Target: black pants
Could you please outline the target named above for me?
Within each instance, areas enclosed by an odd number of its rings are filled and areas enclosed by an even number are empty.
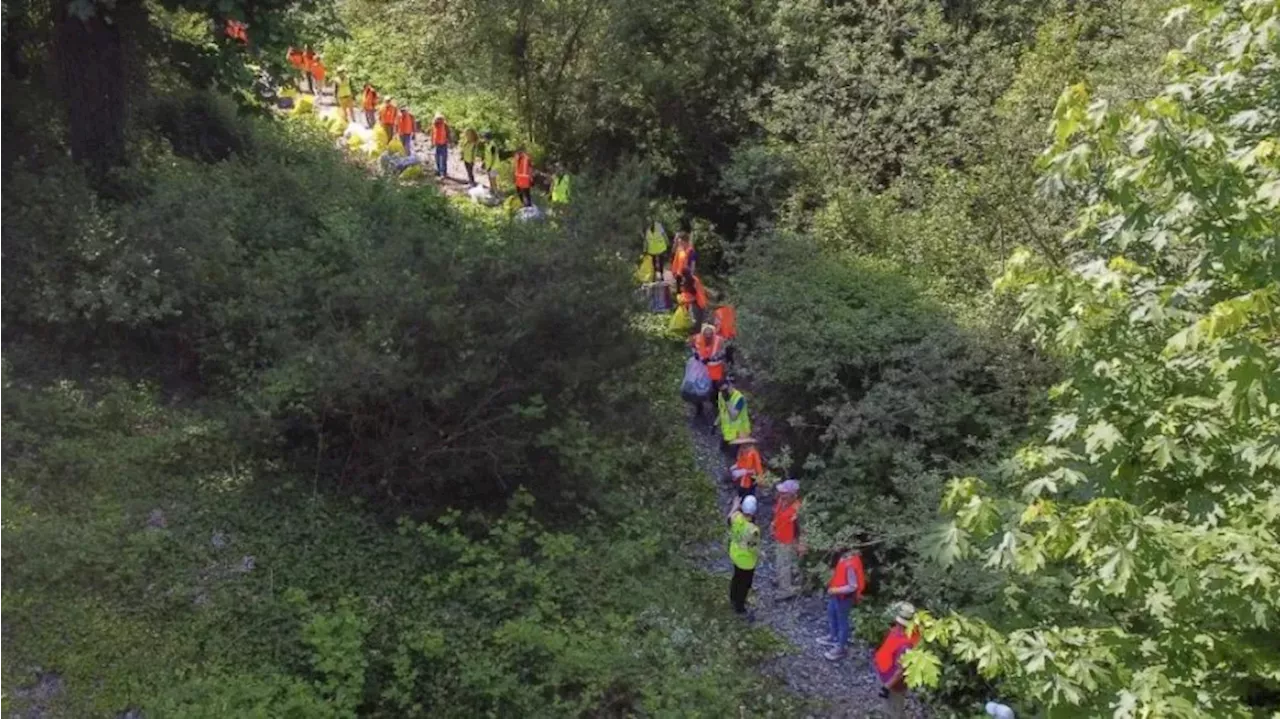
[[[367,125],[369,129],[373,129],[376,123],[376,110],[364,110]]]
[[[652,255],[655,275],[655,278],[659,281],[661,281],[665,262],[667,257],[667,253],[663,253],[658,255]]]
[[[754,574],[754,569],[743,569],[735,566],[730,585],[729,594],[730,602],[735,612],[739,614],[745,614],[747,610],[746,604],[748,596],[752,586]]]
[[[694,322],[694,326],[691,332],[697,334],[695,333],[701,332],[702,325],[706,322],[706,310],[698,306],[695,301],[695,303],[691,305],[691,312]]]
[[[527,188],[525,189],[517,189],[517,193],[524,207],[532,207],[531,190]]]
[[[723,435],[721,435],[721,440],[720,445],[722,456],[725,462],[726,466],[732,467],[737,458],[737,447],[728,443],[723,440]],[[718,403],[713,405],[718,414]]]
[[[473,186],[476,184],[474,174],[474,162],[463,162],[468,178],[468,182],[469,186]]]

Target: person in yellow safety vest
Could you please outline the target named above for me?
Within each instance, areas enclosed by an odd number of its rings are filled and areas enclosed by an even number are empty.
[[[757,500],[753,495],[742,498],[735,498],[727,519],[729,527],[729,557],[735,569],[730,584],[729,597],[732,608],[738,615],[753,619],[747,612],[747,602],[758,561],[760,541],[760,528],[754,523],[757,510]]]
[[[474,167],[480,144],[480,139],[476,129],[469,127],[463,131],[459,144],[461,158],[468,177],[468,187],[473,188],[477,186],[474,173]]]
[[[722,438],[721,449],[727,463],[732,463],[736,458],[736,447],[730,444],[734,439],[751,435],[751,422],[745,396],[733,386],[733,377],[726,377],[720,388],[717,400],[718,415],[714,423],[719,424]]]
[[[488,181],[490,191],[496,193],[498,189],[498,167],[500,160],[498,141],[494,138],[491,130],[486,129],[481,132],[481,137],[483,141],[483,148],[481,156]]]
[[[644,253],[652,258],[654,273],[656,277],[663,277],[663,265],[669,246],[665,229],[660,222],[654,221],[651,226],[646,230],[644,238]]]
[[[344,121],[350,123],[355,121],[356,117],[354,103],[354,91],[345,67],[340,66],[335,74],[336,86],[335,95]]]
[[[551,196],[551,202],[555,205],[565,205],[569,204],[571,197],[571,175],[563,170],[563,168],[557,168],[558,172],[552,177]]]

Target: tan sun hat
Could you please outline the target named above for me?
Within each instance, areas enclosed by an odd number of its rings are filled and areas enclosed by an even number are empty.
[[[893,612],[895,616],[894,621],[903,626],[908,626],[913,619],[916,612],[914,605],[909,602],[901,601],[894,605]]]

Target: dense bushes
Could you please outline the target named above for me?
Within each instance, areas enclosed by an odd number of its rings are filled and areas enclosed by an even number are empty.
[[[1164,89],[1148,99],[1111,105],[1093,100],[1084,86],[1071,86],[1057,105],[1045,185],[1091,198],[1063,245],[1079,248],[1065,265],[1052,264],[1025,250],[1016,254],[998,288],[1018,296],[1021,325],[1064,366],[1066,377],[1048,393],[1055,412],[1029,444],[1009,457],[1014,479],[967,476],[950,485],[945,503],[954,520],[944,555],[976,558],[1005,575],[1011,587],[1002,606],[927,623],[926,637],[1007,684],[1009,693],[1053,715],[1254,717],[1276,712],[1280,667],[1274,620],[1280,605],[1277,517],[1280,512],[1280,213],[1280,91],[1275,71],[1280,55],[1276,3],[1195,3],[1170,17],[1172,23],[1187,14],[1206,27],[1167,63]],[[931,655],[920,653],[916,681],[932,682]]]
[[[144,348],[188,371],[187,378],[251,411],[246,438],[284,439],[284,449],[306,470],[366,494],[416,506],[446,489],[453,500],[483,499],[527,480],[537,490],[575,484],[550,445],[538,437],[570,416],[605,420],[611,411],[600,368],[625,373],[637,342],[627,329],[627,268],[615,258],[642,222],[634,185],[580,182],[581,208],[562,229],[500,223],[489,228],[463,220],[433,190],[406,188],[368,178],[302,128],[258,126],[251,153],[209,165],[152,151],[128,177],[133,201],[110,205],[94,198],[72,168],[32,171],[17,160],[7,172],[5,330],[55,338],[59,346],[93,349],[120,343]]]
[[[153,391],[119,382],[30,388],[12,381],[5,386],[4,585],[7,690],[6,709],[27,709],[31,698],[14,691],[42,671],[58,672],[63,691],[41,700],[46,711],[67,716],[113,715],[129,707],[162,717],[267,716],[341,717],[608,716],[733,713],[742,702],[782,717],[799,711],[769,682],[742,682],[750,662],[776,649],[766,633],[744,632],[722,607],[721,583],[686,565],[676,552],[685,541],[709,538],[691,527],[714,529],[713,489],[691,473],[683,425],[669,421],[590,433],[601,479],[625,473],[617,458],[634,455],[650,471],[628,491],[626,513],[580,523],[572,533],[540,524],[528,494],[486,514],[451,512],[428,524],[402,521],[396,531],[353,502],[292,492],[309,484],[310,476],[285,476],[270,488],[254,479],[272,466],[246,458],[226,425],[200,412],[163,408]],[[668,356],[642,363],[642,374],[619,380],[617,390],[626,395],[665,386],[676,367]],[[674,399],[658,409],[670,421]]]
[[[1026,416],[1027,385],[1037,379],[1017,352],[979,331],[964,328],[899,275],[870,263],[823,251],[811,238],[778,234],[752,244],[735,279],[742,310],[743,347],[754,391],[790,451],[790,465],[806,478],[812,541],[818,545],[859,537],[872,541],[873,583],[885,599],[902,594],[930,604],[974,601],[977,577],[943,577],[922,566],[923,533],[934,522],[944,479],[955,469],[986,461],[994,450],[1008,442]]]

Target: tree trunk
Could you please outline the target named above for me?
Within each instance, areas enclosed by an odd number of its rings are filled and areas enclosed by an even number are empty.
[[[92,179],[97,183],[102,182],[110,169],[124,163],[128,76],[125,29],[140,9],[135,0],[120,2],[111,10],[98,3],[91,4],[92,14],[86,19],[73,12],[67,0],[54,0],[54,51],[60,93],[66,111],[68,139],[73,159],[86,165]]]

